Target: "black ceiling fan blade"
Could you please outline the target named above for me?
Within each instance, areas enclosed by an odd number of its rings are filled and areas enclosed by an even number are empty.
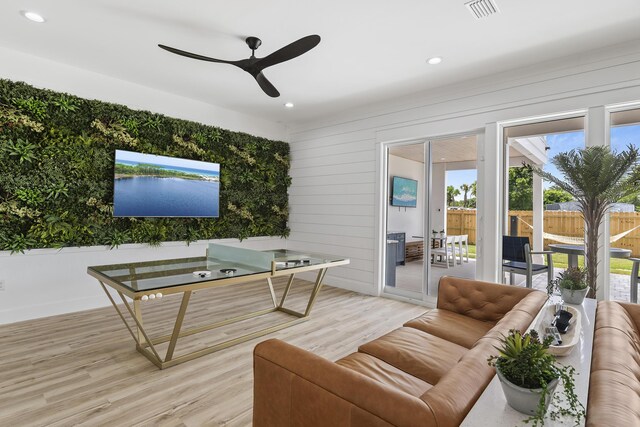
[[[273,86],[261,72],[255,74],[254,77],[264,92],[271,97],[279,97],[280,95],[279,91]]]
[[[254,65],[260,70],[276,64],[284,62],[299,56],[310,50],[319,44],[321,40],[320,35],[309,35],[298,40],[280,49],[261,59]]]
[[[163,49],[172,53],[194,59],[211,62],[231,64],[235,66],[237,61],[230,61],[217,59],[197,54],[189,52],[175,48],[160,44],[157,45]]]

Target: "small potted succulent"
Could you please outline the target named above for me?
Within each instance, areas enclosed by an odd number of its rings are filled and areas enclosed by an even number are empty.
[[[589,287],[587,281],[587,274],[586,270],[579,267],[569,267],[563,272],[559,273],[558,277],[554,280],[555,284],[555,287],[559,289],[562,298],[565,303],[577,305],[582,304],[589,290]]]
[[[531,416],[524,423],[530,423],[534,426],[543,426],[545,417],[555,420],[562,416],[569,416],[575,418],[577,424],[584,415],[584,407],[579,401],[575,392],[575,383],[573,378],[576,370],[571,366],[563,366],[557,363],[555,356],[547,352],[552,339],[550,336],[541,341],[536,331],[532,330],[524,335],[518,330],[510,330],[508,335],[502,339],[502,345],[494,348],[499,351],[499,355],[489,357],[488,361],[489,365],[495,367],[503,389],[508,404],[518,411]],[[562,381],[564,398],[554,396],[555,387]],[[553,409],[548,413],[549,404],[554,399]]]

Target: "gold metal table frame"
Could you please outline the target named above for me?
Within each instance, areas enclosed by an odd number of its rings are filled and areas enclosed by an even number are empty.
[[[336,266],[349,264],[348,258],[314,265],[304,265],[284,270],[277,270],[276,261],[272,261],[271,271],[243,276],[233,277],[140,291],[134,291],[96,270],[92,267],[88,267],[88,274],[96,278],[135,342],[136,349],[160,369],[167,368],[229,347],[291,326],[308,320],[312,309],[320,291],[328,268]],[[189,302],[193,291],[255,281],[266,279],[270,293],[273,307],[244,314],[206,325],[182,330],[182,326]],[[179,356],[173,356],[180,337],[188,336],[263,315],[275,311],[279,311],[294,317],[293,319],[234,338]],[[171,334],[151,338],[145,330],[142,315],[142,297],[153,295],[159,292],[165,295],[182,293],[182,299]],[[284,307],[296,274],[317,270],[317,276],[304,313]],[[278,303],[273,286],[272,277],[289,276],[284,292]],[[118,294],[126,310],[124,314],[106,286],[113,288]],[[163,359],[156,346],[165,342],[170,342]],[[125,316],[127,311],[136,325],[131,327]],[[126,297],[132,300],[131,304]]]

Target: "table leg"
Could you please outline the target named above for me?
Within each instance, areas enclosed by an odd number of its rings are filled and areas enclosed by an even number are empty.
[[[638,291],[638,278],[640,262],[634,261],[633,264],[630,279],[630,303],[637,303]]]
[[[141,306],[141,301],[139,300],[134,300],[133,305],[135,316],[139,325],[143,325],[142,313]],[[138,343],[139,341],[140,345],[142,345],[146,342],[143,334],[142,333],[140,328],[137,328]]]
[[[573,268],[577,268],[578,266],[578,255],[574,254],[568,254],[568,267]]]
[[[174,326],[173,332],[171,338],[165,358],[165,362],[172,359],[177,342],[189,302],[192,291],[184,292],[182,300]]]

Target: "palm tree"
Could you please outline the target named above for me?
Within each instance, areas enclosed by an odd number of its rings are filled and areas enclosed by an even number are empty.
[[[460,195],[460,191],[450,184],[448,187],[447,185],[447,206],[453,206],[455,199],[456,196]]]
[[[570,194],[578,203],[580,211],[584,219],[586,228],[585,261],[587,272],[587,281],[590,287],[589,297],[595,297],[597,288],[598,242],[600,232],[600,225],[610,205],[635,192],[640,184],[640,167],[638,167],[639,153],[638,149],[630,145],[621,153],[611,152],[608,147],[598,146],[576,149],[556,155],[552,160],[552,164],[556,166],[563,176],[564,180],[537,167],[527,166],[535,173]]]
[[[463,206],[466,207],[467,207],[468,203],[468,194],[471,189],[471,186],[468,184],[462,184],[460,187],[460,188],[464,194],[463,199]]]

